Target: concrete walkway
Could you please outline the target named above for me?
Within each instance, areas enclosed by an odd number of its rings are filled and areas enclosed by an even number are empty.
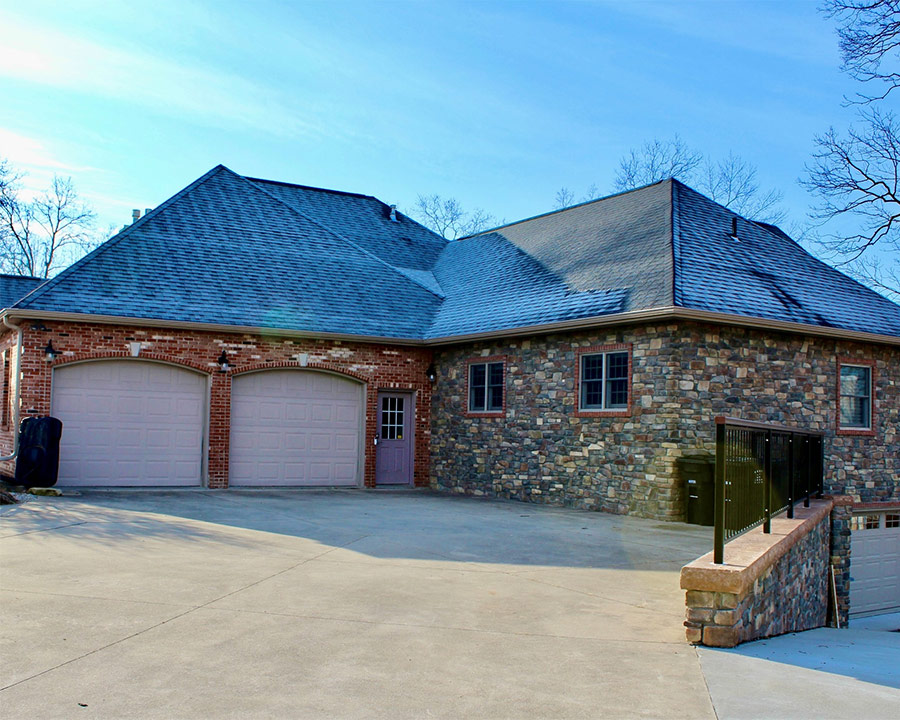
[[[3,615],[0,654],[0,714],[5,718],[420,718],[715,717],[713,703],[727,702],[708,690],[698,651],[683,642],[683,594],[678,588],[679,568],[709,548],[709,529],[506,502],[487,502],[414,492],[219,491],[87,491],[77,496],[35,499],[25,505],[4,508],[0,528],[0,606]]]

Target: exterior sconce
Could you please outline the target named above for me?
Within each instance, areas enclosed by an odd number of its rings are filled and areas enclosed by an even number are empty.
[[[229,364],[227,356],[224,348],[217,360],[220,369],[219,371],[223,373],[227,372],[231,365]]]
[[[433,363],[431,363],[426,370],[426,375],[429,382],[433,384],[436,380],[436,369]]]
[[[52,340],[48,340],[48,344],[44,349],[45,356],[48,363],[53,361],[57,357],[62,353],[53,348],[52,344]]]

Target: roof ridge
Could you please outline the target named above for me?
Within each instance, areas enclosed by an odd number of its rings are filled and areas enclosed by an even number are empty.
[[[42,282],[48,279],[35,276],[21,275],[10,273],[0,273],[0,278],[19,279],[25,279],[41,281]]]
[[[628,194],[640,191],[659,184],[672,181],[678,182],[675,178],[670,177],[630,189],[617,192],[601,197],[586,201],[562,208],[542,213],[509,223],[505,223],[498,226],[459,238],[455,242],[485,235],[501,229],[521,224],[545,217],[565,212],[592,204],[597,203]]]
[[[680,278],[682,261],[680,243],[680,218],[678,205],[681,199],[678,193],[678,186],[680,182],[672,178],[670,198],[671,241],[672,259],[672,272],[671,301],[673,306],[681,306],[682,296]]]
[[[173,195],[139,219],[128,225],[92,251],[66,268],[53,278],[39,286],[26,296],[15,303],[11,309],[27,309],[27,305],[19,305],[23,300],[28,299],[33,300],[42,296],[63,282],[76,272],[85,264],[97,256],[102,254],[112,247],[119,244],[123,239],[127,239],[135,228],[142,226],[148,217],[154,216],[221,171],[233,172],[223,165],[219,164],[181,190]]]
[[[262,193],[271,199],[279,203],[292,212],[302,217],[362,253],[370,257],[410,282],[422,288],[442,301],[445,296],[437,293],[433,290],[405,273],[397,267],[387,262],[336,231],[291,205],[262,187],[257,186],[251,179],[228,170],[230,172],[243,180],[257,191]]]
[[[317,191],[333,194],[371,199],[379,200],[375,196],[348,191],[337,190],[315,186],[301,184],[255,177],[243,176],[247,180],[254,182],[258,182]]]

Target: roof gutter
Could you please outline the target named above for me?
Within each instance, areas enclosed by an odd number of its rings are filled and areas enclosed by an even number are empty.
[[[142,318],[8,308],[0,314],[5,324],[7,318],[52,320],[70,322],[84,322],[174,329],[195,330],[199,332],[262,335],[268,335],[289,338],[310,338],[379,344],[414,346],[441,346],[501,338],[552,333],[645,322],[685,320],[776,331],[844,340],[900,346],[900,336],[885,335],[837,328],[671,306],[642,310],[499,330],[423,339],[419,338],[390,337],[321,332],[279,328],[218,324],[150,318]]]
[[[561,322],[480,333],[427,339],[425,345],[447,345],[496,338],[550,333],[643,322],[685,320],[744,327],[775,330],[790,333],[900,346],[900,336],[877,334],[822,326],[818,326],[739,315],[712,312],[671,306]]]
[[[31,319],[71,322],[105,324],[170,329],[194,330],[198,332],[263,335],[269,335],[290,338],[312,338],[383,344],[406,345],[421,345],[425,343],[419,338],[391,338],[380,336],[374,336],[299,330],[258,326],[247,326],[161,319],[38,310],[13,308],[0,311],[0,318]]]
[[[0,456],[0,461],[10,461],[16,459],[19,451],[19,432],[18,432],[20,413],[20,395],[21,387],[20,366],[23,348],[23,331],[22,327],[11,322],[5,312],[2,315],[2,322],[4,326],[17,332],[17,339],[15,355],[15,393],[13,401],[13,446],[11,455],[4,456]]]

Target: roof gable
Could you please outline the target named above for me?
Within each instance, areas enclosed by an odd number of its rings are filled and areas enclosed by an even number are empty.
[[[623,311],[672,306],[672,262],[671,180],[654,184],[501,227],[489,232],[500,235],[540,263],[574,292],[628,288],[629,292]]]

